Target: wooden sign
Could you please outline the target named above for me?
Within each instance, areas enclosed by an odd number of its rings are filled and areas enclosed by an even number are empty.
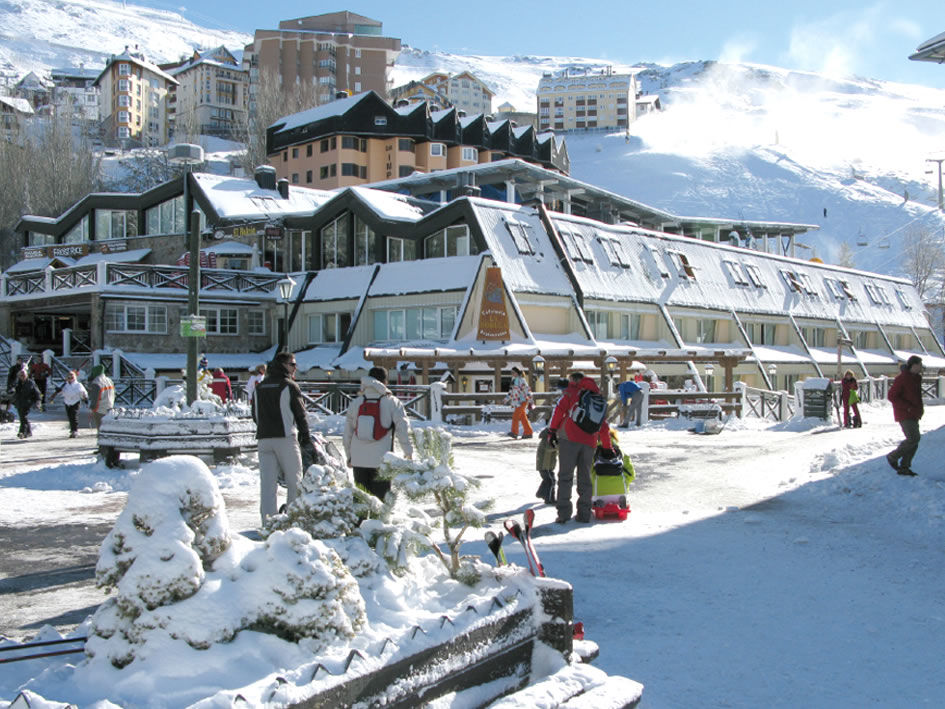
[[[510,339],[509,321],[500,267],[490,267],[486,269],[484,286],[479,315],[476,340],[491,341],[506,341]]]

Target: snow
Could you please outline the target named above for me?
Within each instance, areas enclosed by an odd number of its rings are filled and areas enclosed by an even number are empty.
[[[531,492],[539,482],[534,467],[535,443],[505,439],[506,423],[453,428],[455,468],[483,483],[476,496],[496,500],[489,527],[531,505],[537,508],[536,546],[549,573],[574,585],[576,615],[602,653],[591,668],[564,669],[554,666],[524,696],[496,704],[508,708],[542,706],[572,681],[596,689],[603,697],[632,681],[644,684],[643,707],[715,705],[739,706],[937,706],[945,688],[937,662],[945,647],[938,619],[945,617],[940,550],[945,539],[945,474],[938,462],[945,447],[945,406],[927,406],[922,441],[913,465],[920,478],[896,477],[882,457],[902,436],[887,404],[861,404],[865,427],[846,431],[810,418],[770,425],[756,420],[732,420],[718,436],[692,436],[687,422],[674,420],[619,432],[621,448],[632,456],[637,473],[627,522],[555,525],[553,508],[538,505]],[[205,575],[215,580],[178,616],[162,611],[157,614],[182,636],[200,640],[264,600],[266,584],[237,595],[247,565],[261,564],[247,576],[278,575],[280,553],[244,537],[258,522],[255,460],[208,469],[191,458],[174,458],[112,471],[93,460],[15,462],[27,446],[42,442],[52,456],[65,447],[63,422],[40,415],[36,440],[16,446],[12,423],[0,426],[5,455],[0,470],[5,505],[0,510],[0,526],[13,529],[60,523],[91,524],[133,514],[137,487],[153,502],[137,512],[168,520],[187,538],[174,504],[165,502],[173,476],[184,476],[216,512],[218,536],[224,528],[235,543]],[[146,661],[120,670],[97,658],[83,664],[67,657],[7,665],[0,675],[0,698],[10,701],[28,678],[31,691],[47,699],[88,705],[106,699],[121,705],[186,706],[206,696],[232,697],[234,688],[258,700],[277,674],[289,679],[288,692],[314,659],[311,649],[257,631],[242,631],[233,641],[198,650],[170,637],[155,644]],[[362,590],[367,624],[354,644],[364,650],[464,604],[469,590],[444,577],[439,562],[426,556],[416,563],[431,582],[417,583],[418,576],[380,577]],[[51,618],[78,606],[65,586],[56,595],[45,594],[36,618]],[[483,542],[469,536],[462,552],[488,556]],[[334,438],[342,425],[340,417],[330,417],[319,426]],[[497,581],[484,581],[473,590],[474,598],[487,598]],[[525,564],[520,548],[507,541],[506,552],[513,564]],[[35,567],[70,565],[67,549],[60,560],[36,561]],[[7,621],[2,631],[22,639],[30,634]],[[320,548],[299,536],[295,549]],[[629,678],[610,683],[598,671]],[[345,654],[322,662],[336,668]],[[39,637],[59,637],[48,628]]]

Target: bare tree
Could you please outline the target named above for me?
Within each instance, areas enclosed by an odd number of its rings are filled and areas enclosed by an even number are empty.
[[[847,268],[855,268],[855,255],[853,250],[847,242],[841,242],[839,250],[836,259],[837,265]]]
[[[0,139],[0,173],[4,180],[4,189],[0,191],[0,259],[5,267],[15,259],[17,249],[25,244],[14,244],[13,228],[20,217],[26,214],[42,216],[58,216],[100,184],[101,170],[100,158],[94,154],[88,133],[79,126],[73,126],[71,105],[63,104],[50,118],[36,119],[5,139]]]
[[[942,292],[943,284],[942,280],[945,267],[945,245],[941,236],[922,226],[915,226],[905,235],[901,266],[912,281],[923,301],[936,297]]]
[[[247,150],[243,159],[243,166],[249,175],[257,166],[267,164],[266,139],[267,128],[281,118],[317,105],[316,85],[296,82],[283,86],[280,75],[268,69],[260,77],[259,81],[254,86],[253,105],[247,119]]]

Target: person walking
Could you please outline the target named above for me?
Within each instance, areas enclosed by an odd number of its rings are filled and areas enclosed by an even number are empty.
[[[353,468],[354,481],[380,500],[384,500],[391,487],[391,481],[377,479],[377,471],[385,453],[392,451],[395,435],[406,458],[411,459],[413,455],[413,447],[409,435],[410,427],[403,404],[387,387],[387,371],[380,367],[372,367],[367,376],[362,378],[360,392],[351,402],[346,412],[343,442],[348,466]]]
[[[62,397],[69,423],[70,431],[70,438],[76,438],[78,430],[78,412],[80,405],[83,400],[88,401],[88,393],[86,389],[78,380],[75,370],[70,370],[66,376],[66,381],[50,396],[50,402],[52,402],[58,394],[62,393]]]
[[[32,436],[31,426],[28,418],[29,410],[40,401],[40,392],[33,380],[29,378],[25,366],[18,371],[13,393],[13,401],[19,416],[19,425],[18,438],[24,439]]]
[[[528,419],[527,412],[533,404],[533,397],[527,381],[518,367],[512,367],[513,377],[509,391],[505,399],[505,403],[513,407],[511,430],[507,435],[517,439],[520,423],[522,428],[522,439],[529,439],[533,437],[533,430]]]
[[[557,446],[551,442],[551,431],[550,427],[545,427],[538,434],[539,441],[536,453],[536,466],[541,480],[540,485],[536,492],[536,496],[547,504],[554,504],[556,500],[555,491],[556,482],[555,475],[555,470],[557,466],[558,454]]]
[[[577,372],[570,375],[570,384],[555,408],[549,427],[551,431],[549,442],[558,446],[559,468],[558,472],[557,511],[557,522],[565,524],[572,516],[572,489],[576,472],[578,498],[576,508],[576,518],[579,523],[590,523],[592,508],[592,484],[590,474],[598,442],[608,451],[612,450],[609,427],[606,418],[602,418],[599,430],[590,434],[576,423],[573,416],[580,401],[582,392],[587,391],[600,395],[599,389],[593,380]],[[558,436],[559,429],[564,433]]]
[[[268,367],[267,377],[255,387],[253,402],[253,414],[257,427],[258,456],[260,475],[260,512],[262,524],[266,524],[267,518],[277,513],[277,485],[281,471],[287,490],[287,506],[297,498],[303,468],[302,464],[301,445],[312,447],[306,412],[304,408],[301,391],[294,379],[297,364],[294,354],[290,352],[279,352]]]
[[[644,397],[644,393],[641,385],[633,380],[628,380],[621,383],[618,387],[618,392],[621,402],[621,419],[620,428],[628,428],[631,415],[637,427],[641,426],[642,414],[642,402]]]
[[[105,373],[104,365],[97,365],[91,370],[88,394],[91,423],[94,429],[98,429],[103,419],[114,406],[115,400],[115,392],[114,383]]]
[[[17,359],[10,368],[7,375],[7,385],[6,387],[7,391],[12,391],[16,386],[18,379],[18,372],[26,367],[26,365],[22,356],[18,356]]]
[[[265,377],[266,373],[266,364],[258,364],[252,371],[252,373],[247,382],[245,389],[247,399],[252,405],[254,390]]]
[[[844,427],[861,427],[862,423],[858,407],[859,398],[858,393],[858,384],[854,372],[850,369],[845,371],[841,381],[841,397],[843,404],[843,415]],[[853,418],[851,423],[850,414],[851,407],[853,411]]]
[[[901,368],[900,374],[896,377],[887,394],[887,399],[892,403],[894,418],[900,425],[905,438],[894,451],[887,454],[886,459],[899,475],[908,476],[917,476],[911,469],[911,462],[919,446],[920,436],[919,422],[924,412],[921,389],[923,364],[920,356],[912,355]]]
[[[30,370],[30,375],[40,392],[41,396],[39,407],[40,412],[45,410],[48,380],[52,370],[50,366],[41,357],[31,363]]]
[[[225,403],[233,398],[231,381],[220,367],[213,370],[210,386],[211,391]]]

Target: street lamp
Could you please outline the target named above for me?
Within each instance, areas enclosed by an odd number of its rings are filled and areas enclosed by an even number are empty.
[[[540,354],[536,354],[531,361],[531,372],[534,379],[534,384],[537,391],[544,391],[543,380],[543,376],[545,369],[546,360]]]
[[[289,329],[289,317],[288,312],[290,299],[296,283],[291,277],[287,276],[277,282],[279,292],[279,296],[284,306],[284,312],[281,351],[288,351],[289,347],[288,343]]]
[[[710,383],[710,379],[714,372],[714,365],[710,362],[706,362],[704,369],[706,380],[705,384],[707,391],[711,391]]]
[[[777,365],[774,363],[770,363],[768,366],[767,371],[769,378],[769,383],[773,390],[776,386],[776,381]]]
[[[606,372],[609,377],[613,377],[615,373],[618,362],[614,356],[608,356],[604,361]]]

